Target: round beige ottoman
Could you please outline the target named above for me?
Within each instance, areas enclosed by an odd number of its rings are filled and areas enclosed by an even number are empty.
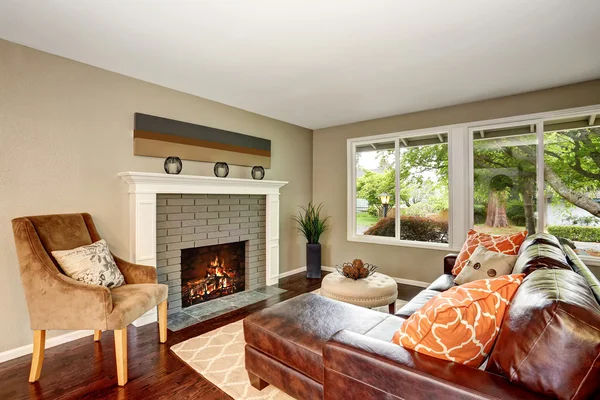
[[[369,277],[364,279],[355,280],[345,277],[336,271],[325,276],[322,281],[321,294],[326,297],[348,303],[369,308],[388,305],[390,314],[395,313],[395,303],[398,295],[397,284],[394,280],[386,275],[376,272]]]

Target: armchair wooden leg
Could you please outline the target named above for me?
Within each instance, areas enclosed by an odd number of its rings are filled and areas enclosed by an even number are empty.
[[[159,337],[160,343],[165,343],[167,340],[167,299],[158,305],[158,313],[159,333]]]
[[[94,333],[94,341],[100,341],[101,339],[102,334],[102,330],[95,330]]]
[[[115,347],[117,370],[118,385],[123,386],[127,383],[128,379],[128,373],[127,368],[128,364],[127,357],[127,327],[123,328],[123,329],[114,331]]]
[[[46,330],[35,330],[34,333],[33,348],[32,361],[29,378],[30,383],[36,382],[40,378],[44,357]]]

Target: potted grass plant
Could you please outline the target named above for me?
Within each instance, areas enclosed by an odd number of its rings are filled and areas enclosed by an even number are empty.
[[[298,229],[307,240],[306,254],[307,266],[307,278],[321,278],[321,245],[319,242],[321,236],[328,228],[327,221],[330,217],[321,218],[322,203],[316,206],[310,201],[307,207],[302,207],[298,215],[292,218],[298,223]]]

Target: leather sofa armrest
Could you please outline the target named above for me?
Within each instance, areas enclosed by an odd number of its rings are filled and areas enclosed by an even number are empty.
[[[458,256],[458,254],[447,254],[444,258],[444,262],[443,266],[444,274],[452,274],[452,270],[454,266],[456,260]]]
[[[157,283],[157,275],[156,268],[151,266],[142,265],[136,264],[131,263],[120,258],[112,254],[115,261],[119,269],[124,276],[127,284],[153,283]]]
[[[324,381],[324,400],[342,399],[388,398],[421,399],[426,400],[441,398],[446,400],[457,399],[548,399],[514,385],[503,377],[459,364],[430,357],[388,342],[383,341],[348,331],[342,330],[334,335],[325,345],[323,351],[325,372]]]

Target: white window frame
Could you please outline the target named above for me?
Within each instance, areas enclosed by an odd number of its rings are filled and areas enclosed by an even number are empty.
[[[351,139],[347,141],[348,192],[347,201],[348,212],[347,217],[347,241],[391,245],[451,251],[457,250],[456,246],[452,246],[452,240],[455,235],[452,229],[453,222],[452,213],[453,192],[450,178],[454,169],[451,165],[452,143],[450,128],[442,127],[438,127],[431,129],[425,129]],[[403,240],[399,238],[400,232],[400,219],[396,217],[396,237],[390,237],[356,234],[356,170],[355,165],[356,161],[356,147],[362,145],[394,142],[395,150],[395,165],[399,166],[400,148],[400,140],[425,136],[433,136],[438,134],[447,135],[448,152],[449,158],[449,222],[448,243],[438,243]],[[400,187],[400,170],[396,167],[396,198]]]
[[[537,170],[538,210],[543,209],[543,162],[544,158],[543,127],[544,122],[563,118],[580,117],[596,113],[600,120],[600,104],[597,105],[478,121],[399,132],[347,139],[347,241],[451,251],[459,251],[466,237],[467,231],[473,227],[473,138],[472,134],[474,130],[499,128],[503,125],[510,126],[522,124],[535,124],[538,137],[537,162]],[[399,154],[398,149],[400,139],[436,134],[437,133],[448,133],[449,201],[449,244],[399,240],[399,229],[396,229],[397,237],[391,238],[356,234],[356,188],[355,151],[356,145],[396,140],[396,165],[399,165],[398,160]],[[580,257],[585,264],[593,266],[600,266],[600,257]],[[538,231],[542,231],[545,226],[544,216],[538,215]],[[399,188],[399,170],[396,169],[396,188]]]

